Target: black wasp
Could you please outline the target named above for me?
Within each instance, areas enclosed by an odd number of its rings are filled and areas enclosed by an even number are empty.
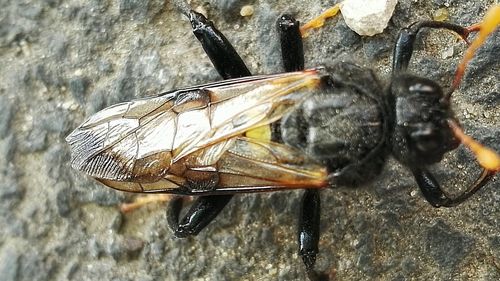
[[[393,76],[387,87],[383,87],[371,70],[343,62],[327,68],[305,69],[300,24],[290,15],[282,15],[277,21],[285,73],[270,75],[252,76],[243,61],[225,37],[202,14],[186,9],[182,11],[190,20],[194,33],[220,75],[227,80],[163,93],[156,97],[149,97],[111,106],[90,117],[66,138],[72,153],[72,167],[88,174],[107,186],[124,191],[146,193],[167,193],[198,197],[183,218],[179,220],[183,199],[172,200],[168,214],[169,223],[178,237],[194,236],[213,220],[236,193],[288,190],[292,188],[305,189],[299,221],[299,252],[311,280],[326,278],[314,271],[319,239],[320,202],[319,190],[326,187],[359,185],[378,176],[389,153],[411,170],[426,200],[435,207],[456,205],[466,200],[487,183],[500,168],[500,161],[496,153],[482,146],[463,134],[450,107],[451,94],[458,85],[469,56],[459,65],[455,82],[446,94],[435,81],[408,73],[407,69],[417,34],[425,27],[451,30],[466,40],[472,31],[480,31],[479,40],[472,43],[471,47],[481,43],[488,29],[493,30],[499,23],[492,23],[491,18],[500,18],[500,6],[496,5],[481,25],[468,28],[449,23],[430,21],[417,22],[401,31],[395,45],[392,66]],[[427,166],[441,161],[445,153],[456,148],[461,142],[469,146],[483,168],[482,175],[459,196],[452,198],[445,194]]]

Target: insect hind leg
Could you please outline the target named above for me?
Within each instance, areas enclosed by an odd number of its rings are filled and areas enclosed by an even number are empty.
[[[276,25],[280,36],[282,61],[285,71],[290,72],[295,71],[299,71],[304,69],[304,57],[302,37],[300,31],[300,22],[290,15],[286,14],[279,17]]]
[[[247,67],[232,45],[222,33],[214,26],[213,22],[209,21],[205,16],[200,13],[191,10],[189,11],[183,11],[190,21],[191,23],[193,32],[207,54],[218,73],[225,79],[242,77],[251,75],[251,74]]]
[[[187,16],[192,26],[193,32],[200,43],[216,69],[223,79],[251,76],[251,74],[247,67],[232,45],[222,33],[205,16],[190,9],[188,5],[183,1],[174,1],[174,3],[181,12]],[[215,218],[230,201],[233,195],[220,195],[216,196],[199,196],[181,220],[179,219],[183,204],[184,199],[180,198],[171,201],[167,214],[167,218],[169,225],[177,237],[185,237],[197,235],[202,230]]]
[[[320,229],[320,197],[319,190],[315,189],[306,189],[302,197],[302,202],[300,211],[298,232],[299,254],[304,262],[309,280],[316,281],[330,280],[326,274],[316,272],[314,268],[315,267],[316,257],[319,251],[318,245],[319,243]]]
[[[212,196],[206,196],[198,197],[196,201],[192,205],[184,216],[179,220],[180,215],[183,205],[184,198],[178,197],[170,202],[167,213],[167,221],[175,236],[179,238],[183,238],[196,235],[208,225],[222,210],[229,202],[233,195],[214,195]]]

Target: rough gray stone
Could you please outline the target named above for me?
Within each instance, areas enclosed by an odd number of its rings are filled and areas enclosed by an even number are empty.
[[[25,279],[37,281],[50,280],[53,275],[54,277],[54,270],[56,266],[56,262],[53,258],[49,258],[47,253],[41,255],[36,251],[30,250],[25,252],[24,252],[20,258],[21,262],[18,271],[21,276],[19,277],[21,280]]]
[[[249,5],[253,4],[254,0],[243,0],[245,1],[237,0],[209,0],[208,2],[212,7],[213,9],[219,11],[217,12],[222,12],[229,16],[233,18],[235,18],[239,15],[241,8],[245,5]]]
[[[16,147],[15,137],[11,134],[6,137],[2,139],[1,137],[0,140],[0,155],[3,155],[0,159],[0,174],[4,173],[8,173],[8,170],[14,169],[13,168],[12,162]]]
[[[469,95],[472,100],[477,97],[483,96],[485,93],[478,92],[473,89],[474,85],[477,85],[478,81],[484,80],[486,78],[488,71],[486,70],[498,67],[500,61],[500,57],[496,54],[500,54],[500,31],[498,30],[490,35],[484,44],[480,48],[468,66],[461,87],[468,92],[471,91],[474,93]],[[496,83],[496,91],[500,90],[500,87],[498,81],[492,81],[492,83]],[[495,96],[495,93],[486,93],[489,95]]]
[[[140,252],[144,246],[144,242],[138,239],[130,238],[122,238],[118,237],[116,238],[112,238],[109,242],[105,247],[106,254],[111,255],[115,260],[128,259],[133,259],[137,258]]]
[[[0,202],[2,206],[5,205],[5,212],[9,211],[15,204],[19,202],[23,194],[15,176],[15,172],[11,170],[5,172],[2,176],[2,181],[0,181],[0,199],[2,199]]]
[[[474,241],[470,238],[456,231],[454,231],[447,225],[441,221],[438,221],[437,223],[429,228],[426,235],[427,239],[427,248],[438,265],[444,268],[452,268],[458,265],[468,253],[468,250],[474,246]]]
[[[20,255],[17,249],[9,245],[4,245],[0,251],[0,275],[3,281],[14,281],[18,280],[19,276],[19,257]]]
[[[0,259],[0,280],[31,280],[302,280],[306,278],[301,259],[297,254],[296,227],[301,191],[236,196],[214,221],[196,237],[177,240],[166,225],[166,204],[151,204],[132,213],[120,214],[118,204],[133,200],[133,195],[109,189],[71,168],[68,148],[63,138],[87,117],[105,107],[121,101],[155,95],[172,89],[219,80],[218,75],[191,32],[189,22],[177,12],[170,1],[155,0],[89,1],[4,1],[0,13],[0,176],[0,217],[1,257],[11,256],[15,259]],[[317,268],[338,280],[452,280],[498,280],[499,248],[497,235],[500,224],[500,191],[498,177],[464,204],[450,209],[435,209],[425,202],[409,171],[390,158],[380,177],[363,187],[322,190],[321,239]],[[399,29],[418,20],[429,19],[437,8],[447,7],[451,20],[467,25],[477,22],[491,1],[420,1],[401,0],[384,34],[373,37],[360,37],[348,28],[341,17],[330,20],[304,40],[306,67],[331,66],[340,61],[350,61],[373,69],[386,87],[390,76],[391,48]],[[234,45],[254,74],[282,72],[275,22],[279,15],[289,11],[303,23],[324,11],[328,4],[311,1],[213,1],[209,3],[190,1],[206,10],[210,18]],[[472,62],[463,83],[452,99],[453,107],[467,133],[499,150],[498,81],[498,39],[490,39]],[[466,45],[445,32],[424,32],[418,39],[410,71],[433,78],[447,88]],[[448,154],[442,164],[432,167],[448,192],[458,194],[478,175],[479,171],[468,151],[461,149]],[[238,14],[242,4],[254,4],[255,13],[242,19]],[[443,52],[452,47],[453,53],[443,60]],[[456,242],[460,249],[451,246]]]
[[[364,44],[363,45],[364,55],[370,60],[376,60],[380,59],[389,54],[392,50],[392,46],[390,46],[387,42],[392,40],[388,34],[384,33],[381,34],[371,40],[366,40]]]
[[[52,35],[45,38],[43,39],[45,40],[48,47],[49,54],[53,55],[56,59],[61,60],[62,60],[66,57],[67,53],[68,45],[68,40],[64,35],[60,34],[52,34]]]
[[[150,0],[146,1],[134,0],[121,0],[119,4],[119,10],[122,16],[130,16],[132,20],[145,21],[150,21],[154,17],[156,13],[159,13],[164,3],[163,1],[159,0]]]
[[[58,191],[56,197],[56,205],[59,215],[63,217],[67,217],[71,212],[73,207],[72,201],[72,197],[73,191],[69,188],[65,188]]]
[[[108,74],[113,72],[112,62],[111,64],[111,62],[107,60],[102,59],[97,62],[97,66],[100,72],[101,72],[104,74]]]
[[[19,150],[25,153],[31,153],[40,151],[44,150],[47,146],[47,132],[40,126],[35,126],[28,132],[24,132],[21,139],[19,141]]]
[[[84,77],[77,77],[75,78],[70,80],[69,83],[69,89],[74,98],[78,100],[81,103],[83,103],[89,84],[89,80]]]
[[[12,103],[8,99],[6,95],[0,95],[0,139],[5,137],[10,127],[10,124],[13,113]]]
[[[104,251],[102,248],[102,247],[95,237],[91,237],[93,238],[88,239],[87,249],[90,255],[94,258],[99,258]]]

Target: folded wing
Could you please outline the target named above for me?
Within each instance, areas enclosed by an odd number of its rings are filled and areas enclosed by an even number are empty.
[[[309,95],[309,91],[298,91],[317,85],[320,75],[316,69],[308,71],[250,77],[223,81],[172,92],[156,97],[140,99],[112,106],[103,110],[92,116],[66,138],[71,148],[72,166],[102,181],[108,181],[138,183],[155,183],[176,172],[171,170],[182,164],[188,156],[198,153],[207,149],[212,150],[209,162],[217,162],[218,158],[229,148],[228,141],[250,129],[273,122],[281,117]]]
[[[243,137],[235,137],[229,146],[218,158],[217,162],[204,165],[193,165],[199,155],[193,154],[185,160],[190,164],[181,168],[173,168],[174,173],[168,173],[162,178],[154,182],[127,182],[107,180],[99,180],[105,184],[116,189],[135,192],[166,193],[174,193],[186,195],[207,195],[254,192],[300,188],[321,188],[327,186],[327,172],[324,166],[312,160],[299,151],[282,144]],[[191,183],[196,182],[200,173],[206,178],[217,180],[212,189],[192,187]],[[206,187],[207,185],[202,182],[198,182],[199,186]]]

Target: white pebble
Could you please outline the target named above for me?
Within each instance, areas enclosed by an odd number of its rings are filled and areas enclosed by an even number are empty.
[[[340,9],[347,26],[360,35],[371,36],[382,32],[386,27],[394,11],[394,9],[397,3],[397,0],[345,0],[340,4]]]
[[[450,48],[445,49],[442,53],[441,57],[443,58],[441,59],[446,59],[452,57],[454,54],[454,50],[453,46],[448,47]]]
[[[243,17],[245,17],[252,16],[254,12],[254,9],[252,5],[246,5],[242,7],[240,11],[240,15]]]

